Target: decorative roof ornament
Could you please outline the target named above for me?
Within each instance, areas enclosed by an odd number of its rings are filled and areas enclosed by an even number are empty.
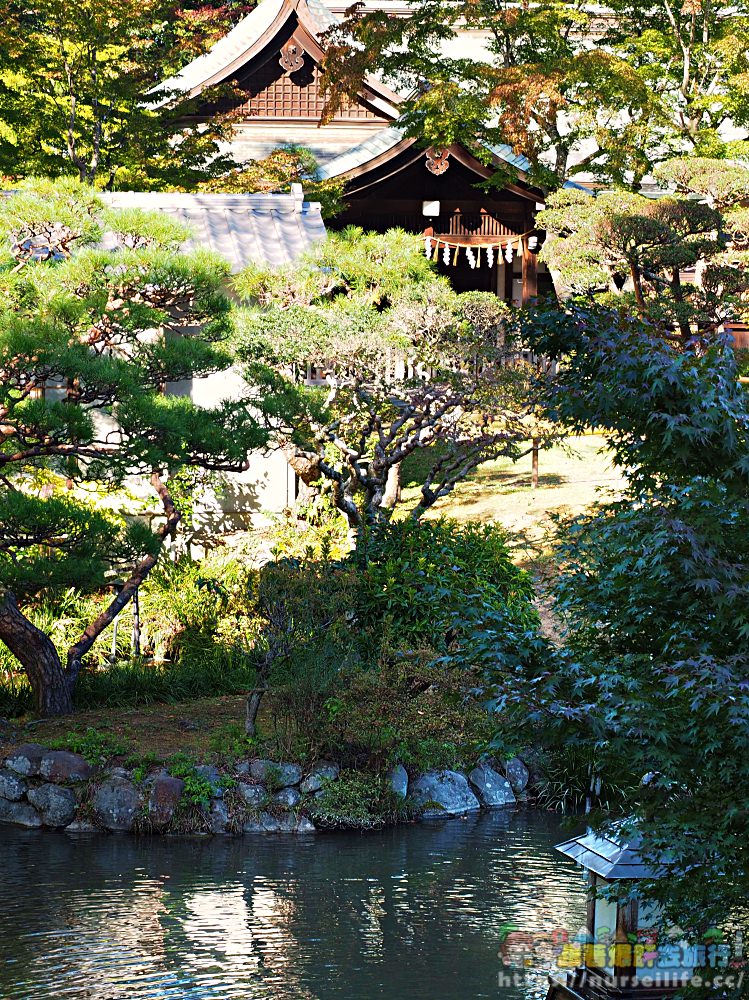
[[[280,52],[279,63],[286,73],[292,73],[301,70],[304,66],[304,52],[300,45],[292,38],[287,41],[282,47]]]
[[[426,168],[433,174],[437,176],[444,174],[449,169],[449,151],[431,148],[426,151]]]

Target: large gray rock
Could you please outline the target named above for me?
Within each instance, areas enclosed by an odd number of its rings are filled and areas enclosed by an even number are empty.
[[[298,805],[301,799],[301,795],[299,790],[293,787],[287,787],[273,795],[274,802],[288,809],[292,809]]]
[[[255,780],[262,782],[276,789],[297,785],[301,781],[302,773],[301,769],[298,765],[291,763],[282,763],[261,759],[251,761],[250,768],[250,773]]]
[[[52,782],[64,782],[86,780],[92,776],[94,769],[81,755],[65,751],[48,751],[41,760],[39,774]]]
[[[76,796],[72,789],[49,783],[29,789],[27,796],[30,803],[38,810],[45,825],[53,827],[67,826],[74,818],[77,806]]]
[[[211,789],[211,797],[218,798],[222,798],[224,794],[224,787],[221,773],[215,765],[197,765],[194,770],[198,776],[209,782]]]
[[[524,791],[528,784],[529,780],[529,771],[524,762],[520,758],[516,757],[507,761],[504,768],[506,776],[513,790],[517,793]]]
[[[315,828],[311,821],[305,817],[298,818],[290,813],[278,816],[273,815],[267,812],[261,812],[258,817],[245,823],[242,830],[246,833],[304,833],[313,832]]]
[[[302,782],[299,789],[306,794],[310,794],[321,790],[325,781],[335,780],[339,777],[340,769],[336,763],[321,762],[316,764],[308,776]]]
[[[290,832],[295,820],[292,815],[275,816],[268,812],[262,811],[258,816],[248,820],[243,826],[243,832],[247,833],[268,832]]]
[[[156,830],[163,830],[168,827],[180,802],[184,789],[184,783],[182,779],[166,775],[159,775],[153,782],[149,796],[148,811],[151,822]]]
[[[0,797],[4,798],[11,801],[18,801],[22,799],[26,791],[26,783],[16,774],[9,770],[0,770]]]
[[[415,779],[411,785],[411,799],[416,805],[425,807],[421,815],[425,818],[435,818],[460,814],[481,809],[479,801],[470,788],[464,775],[451,770],[428,771]]]
[[[25,802],[12,802],[4,799],[0,799],[0,823],[4,823],[13,824],[29,828],[36,828],[41,826],[42,822],[41,818],[33,806]]]
[[[216,834],[223,834],[227,832],[229,825],[229,816],[227,806],[223,800],[215,800],[211,803],[210,818],[211,833]]]
[[[48,749],[38,744],[29,743],[21,745],[9,754],[5,762],[6,766],[15,772],[25,776],[38,776],[42,759],[49,753]]]
[[[106,776],[111,779],[112,777],[129,779],[131,776],[131,771],[124,767],[120,766],[114,766],[106,770]]]
[[[391,769],[388,775],[392,791],[400,797],[406,799],[408,792],[409,778],[406,770],[400,763]]]
[[[97,789],[93,802],[94,813],[99,822],[107,829],[115,831],[130,831],[142,807],[141,795],[133,783],[125,779],[119,778],[110,778]]]
[[[469,773],[469,782],[484,807],[490,808],[510,805],[514,805],[516,800],[509,781],[486,763],[481,763]]]
[[[237,790],[249,807],[258,807],[265,802],[268,797],[268,791],[261,785],[253,785],[241,782],[237,784]]]
[[[88,820],[80,819],[76,819],[65,827],[65,832],[71,834],[86,834],[97,833],[99,832],[96,826]]]

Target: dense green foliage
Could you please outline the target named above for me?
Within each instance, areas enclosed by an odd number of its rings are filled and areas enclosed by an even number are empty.
[[[498,705],[518,711],[518,718],[558,733],[590,756],[595,774],[633,776],[628,796],[610,804],[609,822],[636,823],[647,857],[665,859],[669,876],[645,886],[643,890],[665,902],[669,919],[700,932],[743,911],[749,882],[745,819],[749,805],[749,699],[747,695],[749,555],[745,527],[749,510],[749,398],[737,379],[736,361],[726,343],[702,352],[676,351],[640,323],[604,312],[575,310],[534,319],[540,350],[565,359],[546,399],[552,415],[572,428],[594,425],[607,431],[614,462],[627,471],[629,485],[621,501],[601,505],[567,525],[559,552],[561,571],[556,585],[557,607],[567,626],[565,650],[540,645],[512,670],[496,669]],[[481,662],[490,666],[486,647]]]
[[[507,550],[506,539],[500,527],[468,523],[459,527],[455,522],[443,521],[416,522],[407,519],[376,527],[368,534],[356,557],[363,567],[363,585],[359,599],[360,619],[363,625],[392,619],[400,641],[417,644],[425,641],[434,648],[443,649],[454,640],[456,619],[474,608],[479,612],[500,606],[529,627],[538,624],[531,603],[533,589],[528,575],[514,565]]]
[[[375,775],[353,771],[343,771],[338,779],[325,785],[320,796],[312,803],[311,811],[316,824],[324,828],[347,828],[370,829],[409,818],[412,812],[405,800],[394,793],[385,774]]]
[[[3,6],[0,53],[0,172],[12,176],[75,174],[81,180],[112,188],[149,189],[190,184],[225,171],[232,163],[220,154],[218,142],[229,135],[227,116],[215,115],[210,122],[194,128],[183,120],[196,106],[183,95],[168,92],[150,100],[147,95],[177,62],[189,57],[189,46],[180,45],[192,34],[189,6],[182,16],[163,0],[86,0],[73,6],[61,0],[37,0],[27,5],[12,1]]]
[[[429,521],[421,523],[410,520],[382,523],[345,559],[287,555],[261,569],[257,597],[258,627],[251,654],[266,694],[276,752],[305,757],[328,754],[357,766],[377,764],[382,767],[399,762],[426,768],[474,761],[491,740],[491,724],[480,699],[476,699],[470,672],[444,667],[437,658],[455,646],[462,634],[457,624],[461,607],[471,606],[476,614],[501,610],[517,629],[537,626],[529,578],[509,560],[504,534],[498,528]]]
[[[391,17],[387,11],[352,8],[340,29],[333,30],[325,66],[332,89],[329,114],[346,94],[354,94],[367,73],[379,72],[410,95],[402,107],[408,132],[440,149],[458,140],[481,153],[481,146],[507,143],[530,159],[533,178],[553,190],[575,173],[589,170],[608,183],[638,184],[653,164],[675,153],[721,156],[730,151],[717,130],[729,121],[744,126],[749,115],[746,86],[749,16],[746,3],[672,4],[667,0],[619,0],[609,5],[615,15],[569,0],[554,0],[519,6],[511,0],[484,2],[419,0],[409,6],[408,16]],[[482,44],[468,49],[455,43],[466,28],[481,32]]]
[[[250,268],[237,278],[237,290],[247,304],[240,317],[242,357],[249,382],[260,387],[263,409],[295,470],[308,487],[322,479],[354,532],[388,515],[399,500],[398,477],[401,463],[416,451],[437,443],[414,515],[418,517],[482,461],[499,455],[520,456],[528,436],[528,373],[524,366],[510,363],[517,355],[505,332],[508,307],[490,293],[456,294],[424,256],[421,238],[396,230],[381,235],[349,228],[315,247],[295,265],[277,269]]]
[[[5,242],[0,261],[0,416],[4,433],[0,445],[0,570],[2,638],[27,667],[40,709],[59,712],[65,706],[48,704],[52,688],[63,689],[63,669],[51,644],[27,625],[17,607],[43,592],[71,586],[93,591],[122,574],[126,581],[102,619],[95,620],[71,649],[65,684],[73,684],[82,658],[97,634],[111,622],[153,567],[166,539],[173,536],[181,514],[174,504],[190,479],[178,481],[174,500],[164,479],[187,468],[240,470],[251,450],[266,440],[248,402],[224,402],[212,408],[198,407],[186,396],[164,395],[163,385],[224,370],[231,360],[229,301],[223,290],[226,266],[207,253],[182,254],[176,250],[185,232],[169,220],[140,213],[104,212],[91,189],[69,181],[30,183],[0,205],[0,226]],[[103,249],[99,241],[106,230],[117,249]],[[165,520],[153,528],[149,520],[160,513]],[[40,665],[45,655],[49,659],[45,677]]]

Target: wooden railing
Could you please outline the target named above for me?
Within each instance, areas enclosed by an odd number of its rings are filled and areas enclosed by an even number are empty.
[[[408,232],[419,233],[430,231],[434,236],[476,237],[480,238],[514,236],[519,232],[495,217],[486,213],[470,214],[456,212],[432,217],[408,213],[385,213],[369,215],[366,222],[378,231],[390,228],[401,228]]]

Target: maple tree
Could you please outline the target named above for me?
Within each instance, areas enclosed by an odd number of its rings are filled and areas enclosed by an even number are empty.
[[[481,155],[484,147],[506,142],[529,159],[533,180],[551,190],[583,170],[605,181],[637,187],[655,162],[684,151],[724,156],[727,147],[717,130],[729,122],[746,126],[749,113],[745,84],[748,63],[749,11],[746,3],[672,5],[671,0],[628,0],[601,11],[576,0],[559,0],[519,5],[509,0],[415,0],[404,17],[354,6],[342,24],[328,32],[326,71],[330,95],[328,114],[332,114],[346,94],[355,93],[367,73],[382,72],[386,80],[404,95],[401,123],[407,132],[438,148],[459,141]]]
[[[218,115],[200,128],[183,124],[194,103],[177,94],[161,93],[158,98],[149,98],[149,92],[164,78],[178,48],[170,43],[174,31],[171,6],[163,0],[84,0],[73,7],[62,0],[34,0],[29,5],[11,0],[3,6],[4,45],[0,51],[0,171],[10,176],[77,174],[80,180],[102,187],[142,189],[190,186],[207,177],[226,171],[233,163],[220,152],[219,142],[231,134],[231,117]]]

